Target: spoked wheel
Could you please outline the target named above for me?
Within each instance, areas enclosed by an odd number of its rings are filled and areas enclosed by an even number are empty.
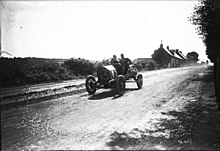
[[[141,89],[143,85],[143,78],[142,74],[138,74],[140,75],[137,75],[136,82],[139,90],[140,89]]]
[[[123,95],[125,92],[125,80],[124,76],[120,75],[119,75],[116,80],[116,89],[119,95]]]
[[[86,80],[86,84],[85,82],[86,86],[86,89],[87,91],[90,95],[95,93],[96,91],[96,81],[94,77],[95,76],[91,76],[91,75],[87,77]]]

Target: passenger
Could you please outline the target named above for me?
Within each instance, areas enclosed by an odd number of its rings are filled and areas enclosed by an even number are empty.
[[[113,58],[111,60],[111,64],[118,63],[119,63],[119,62],[116,55],[113,55]]]
[[[126,74],[129,68],[129,65],[132,64],[131,60],[128,58],[124,58],[124,54],[121,54],[121,58],[120,61],[122,68],[122,73],[125,74]]]

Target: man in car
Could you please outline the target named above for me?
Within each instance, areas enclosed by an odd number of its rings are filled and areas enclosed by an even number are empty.
[[[124,58],[124,54],[121,54],[121,58],[120,61],[122,68],[122,73],[125,74],[126,74],[129,68],[129,65],[132,64],[131,60],[128,58]]]
[[[120,64],[119,60],[118,60],[116,55],[113,55],[113,57],[110,61],[110,63],[114,66],[116,70],[119,75],[122,74],[121,64]]]
[[[116,55],[113,55],[113,58],[111,60],[111,64],[118,63],[119,63],[119,62]]]

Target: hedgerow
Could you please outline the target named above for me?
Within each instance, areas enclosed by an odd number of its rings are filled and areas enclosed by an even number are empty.
[[[87,60],[83,59],[75,59],[73,58],[64,62],[63,64],[60,64],[50,59],[38,58],[0,58],[0,87],[6,87],[22,85],[49,82],[54,82],[63,80],[67,80],[74,79],[74,78],[86,76],[86,75],[91,74],[95,71],[95,65]]]
[[[157,68],[155,62],[150,62],[146,63],[142,62],[138,62],[134,64],[134,67],[137,68],[138,71],[147,70],[155,70]]]
[[[76,76],[85,76],[90,74],[94,74],[92,73],[95,72],[95,67],[94,63],[90,62],[89,60],[78,58],[79,59],[73,58],[70,59],[64,62],[64,66],[70,71],[71,71],[72,74]]]
[[[35,84],[49,82],[54,82],[58,81],[74,79],[79,78],[84,78],[88,75],[93,74],[94,76],[97,71],[98,67],[109,64],[109,61],[105,59],[101,61],[92,62],[88,60],[79,58],[72,58],[67,60],[62,63],[57,62],[52,59],[38,58],[0,58],[0,87],[7,87],[25,85],[31,84]],[[155,65],[153,62],[148,64],[144,64],[138,63],[133,65],[140,71],[143,70],[155,70]]]

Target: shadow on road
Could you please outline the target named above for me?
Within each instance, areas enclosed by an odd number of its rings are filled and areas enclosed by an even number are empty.
[[[107,91],[95,94],[88,98],[90,100],[99,100],[105,98],[112,97],[114,97],[112,98],[117,97],[117,92],[115,91],[109,90],[111,91]]]
[[[217,127],[217,123],[216,119],[218,119],[218,114],[215,114],[217,111],[216,105],[212,104],[209,104],[210,110],[204,112],[204,106],[197,104],[192,104],[186,107],[184,111],[180,112],[176,111],[172,111],[165,113],[160,113],[167,116],[171,118],[162,118],[157,121],[159,122],[154,123],[155,128],[154,130],[148,129],[141,130],[136,128],[132,129],[129,133],[121,132],[115,132],[110,135],[110,140],[105,144],[114,150],[116,149],[149,150],[156,150],[154,149],[161,150],[173,150],[192,149],[194,150],[199,149],[203,149],[214,150],[219,149],[219,142],[218,129],[214,128],[210,130],[210,127]],[[200,129],[197,127],[201,126],[201,123],[206,124],[202,126],[204,132],[195,133]]]
[[[122,94],[122,96],[118,94],[116,90],[112,89],[114,90],[111,90],[95,94],[88,98],[90,100],[98,100],[106,98],[112,97],[112,99],[116,99],[123,96]],[[128,91],[134,91],[139,89],[137,88],[126,88],[125,90],[125,94],[128,93],[130,92]]]

